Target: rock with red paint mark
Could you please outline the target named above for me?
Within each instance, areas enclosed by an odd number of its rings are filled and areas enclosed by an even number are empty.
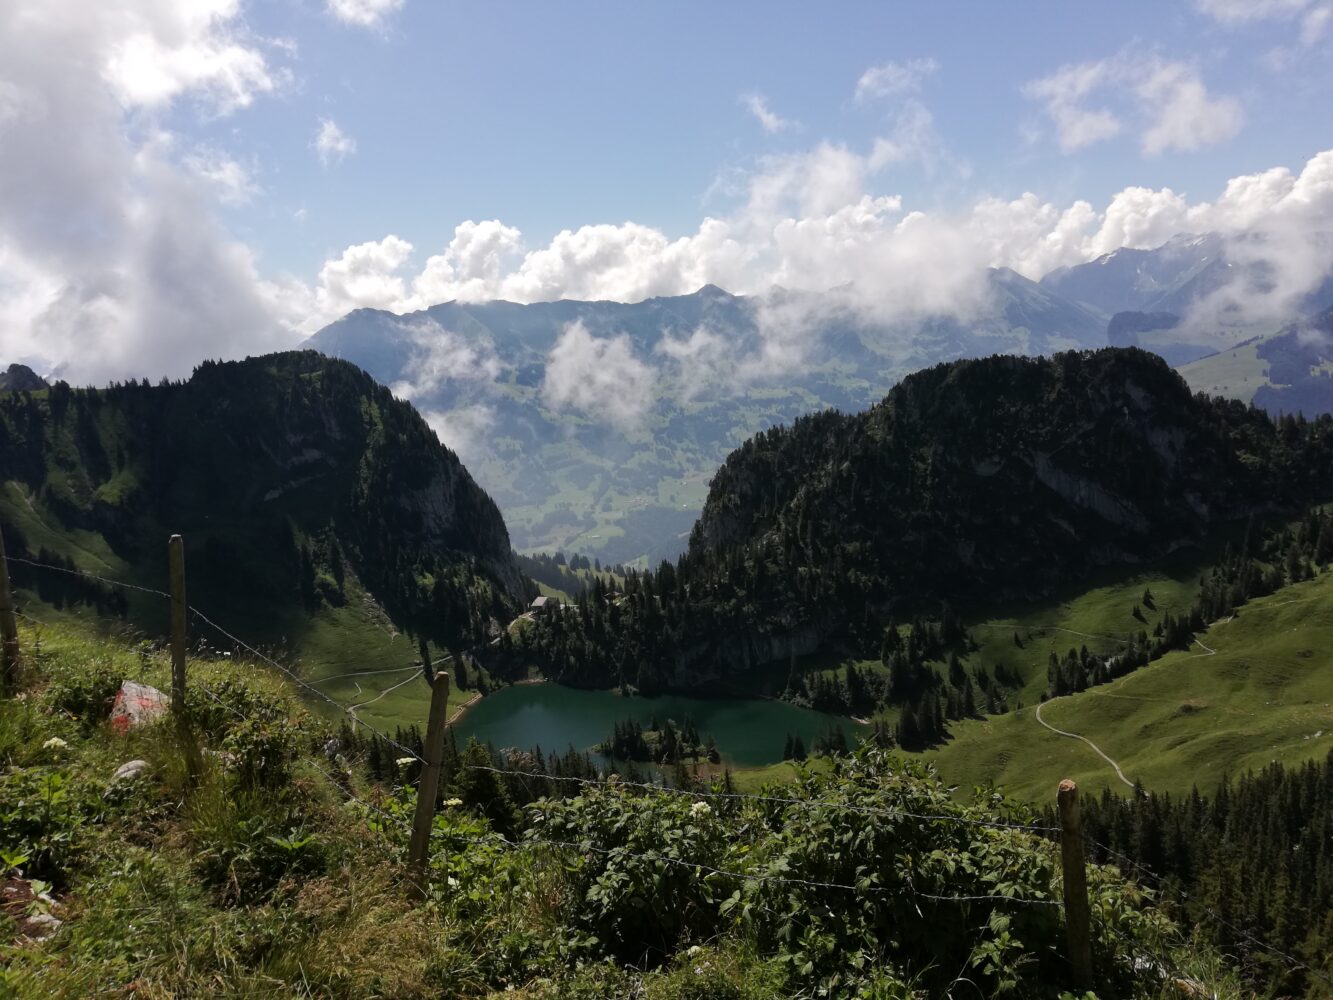
[[[127,680],[122,683],[116,696],[110,717],[110,723],[115,730],[121,733],[127,732],[131,729],[153,722],[165,714],[169,706],[168,696],[154,687]]]

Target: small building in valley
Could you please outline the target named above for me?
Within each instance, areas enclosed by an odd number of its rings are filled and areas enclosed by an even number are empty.
[[[530,605],[529,611],[535,616],[541,616],[555,613],[559,609],[560,603],[558,598],[542,595],[535,598]]]

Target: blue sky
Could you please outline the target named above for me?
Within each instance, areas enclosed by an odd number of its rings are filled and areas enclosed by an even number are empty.
[[[903,315],[962,308],[986,267],[1009,266],[1030,277],[1125,246],[1154,246],[1180,231],[1333,228],[1333,0],[1211,0],[1098,3],[463,3],[410,0],[11,0],[0,8],[0,360],[17,357],[91,379],[139,371],[152,353],[180,372],[201,358],[287,345],[359,305],[407,311],[451,298],[635,298],[684,292],[710,281],[741,293],[788,287],[872,286]]]
[[[423,248],[441,246],[462,219],[500,218],[540,244],[565,227],[633,220],[678,235],[694,230],[701,215],[728,207],[717,181],[770,153],[800,150],[823,138],[864,147],[880,132],[890,107],[853,100],[857,80],[868,67],[930,58],[939,65],[919,91],[949,152],[968,168],[903,166],[880,183],[920,208],[946,207],[980,194],[1016,195],[1028,190],[1062,202],[1082,197],[1099,204],[1130,183],[1213,197],[1229,177],[1281,164],[1297,166],[1330,143],[1328,46],[1299,51],[1291,67],[1276,73],[1265,61],[1275,49],[1298,46],[1298,26],[1281,18],[1230,26],[1187,5],[1156,3],[846,4],[407,3],[375,30],[346,26],[312,2],[253,5],[246,16],[257,33],[295,40],[299,51],[288,63],[297,79],[289,93],[208,127],[184,104],[176,124],[199,130],[253,164],[263,196],[233,214],[234,225],[261,238],[266,264],[300,272],[312,270],[335,249],[392,231]],[[1201,149],[1144,155],[1131,135],[1064,154],[1023,86],[1068,64],[1105,59],[1127,48],[1193,64],[1210,91],[1235,97],[1243,106],[1246,124],[1236,136]],[[319,117],[332,118],[357,144],[356,152],[334,168],[323,168],[308,147]],[[740,101],[753,92],[798,126],[767,134]]]

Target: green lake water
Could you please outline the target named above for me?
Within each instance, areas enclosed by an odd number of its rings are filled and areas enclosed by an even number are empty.
[[[799,735],[807,746],[833,725],[842,729],[853,747],[865,728],[850,720],[770,700],[698,698],[669,695],[654,697],[622,696],[615,692],[581,690],[548,683],[506,687],[484,698],[470,708],[454,728],[460,746],[473,736],[498,748],[531,749],[538,745],[545,752],[585,751],[610,736],[616,722],[632,718],[646,728],[654,716],[660,721],[670,718],[677,727],[690,717],[704,739],[712,734],[726,763],[736,767],[755,767],[780,762],[787,734]]]

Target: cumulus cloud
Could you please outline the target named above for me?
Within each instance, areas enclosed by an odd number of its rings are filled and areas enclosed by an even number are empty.
[[[343,23],[360,27],[373,28],[380,27],[386,18],[403,7],[405,0],[327,0],[327,9],[330,14]]]
[[[598,337],[592,335],[580,320],[567,325],[549,354],[541,390],[544,401],[555,410],[569,409],[594,419],[610,422],[630,431],[639,425],[651,401],[655,378],[654,370],[636,356],[628,336]]]
[[[340,163],[357,150],[356,141],[342,130],[332,119],[322,118],[312,143],[322,164],[326,167]]]
[[[1280,167],[1235,178],[1211,200],[1169,188],[1127,187],[1104,203],[1056,202],[1033,192],[925,211],[886,188],[892,164],[941,156],[929,114],[904,85],[882,74],[875,87],[898,95],[881,136],[861,147],[824,140],[804,150],[762,158],[741,178],[733,207],[675,235],[631,221],[578,226],[529,247],[520,230],[497,219],[465,221],[417,258],[413,245],[393,234],[355,244],[325,262],[313,281],[260,275],[250,250],[224,232],[216,206],[254,196],[253,169],[216,149],[183,149],[159,125],[164,108],[194,107],[208,115],[233,113],[282,83],[283,71],[269,62],[279,50],[248,34],[236,2],[135,0],[116,13],[50,0],[18,0],[0,7],[0,341],[6,356],[87,381],[131,375],[183,374],[202,357],[234,356],[281,347],[358,307],[408,312],[449,300],[640,299],[693,292],[707,283],[759,298],[756,340],[744,345],[726,343],[707,325],[666,331],[651,344],[570,327],[553,349],[543,396],[553,406],[634,424],[657,377],[678,378],[688,393],[720,384],[713,370],[735,380],[771,377],[804,364],[829,301],[861,318],[898,326],[931,316],[976,317],[988,309],[986,268],[1005,266],[1032,278],[1122,247],[1153,247],[1181,232],[1220,232],[1242,279],[1213,298],[1215,309],[1282,312],[1323,278],[1330,256],[1320,234],[1333,230],[1333,150],[1295,170]],[[1151,56],[1063,69],[1073,109],[1107,113],[1152,151],[1213,142],[1232,127],[1192,68]],[[478,386],[494,378],[494,353],[444,332],[437,351],[424,344],[404,393],[460,377]],[[164,51],[227,53],[237,46],[249,54],[201,61],[186,73]],[[125,61],[134,50],[149,53],[137,69]],[[1032,95],[1046,103],[1058,89],[1048,85]],[[127,44],[146,31],[153,45]]]
[[[395,237],[353,247],[323,268],[306,328],[312,329],[359,305],[416,311],[446,299],[544,301],[562,298],[627,301],[692,292],[709,283],[758,298],[759,341],[742,351],[705,328],[668,331],[641,363],[625,345],[610,360],[633,360],[679,378],[688,395],[716,385],[708,372],[721,371],[723,380],[768,378],[799,368],[809,357],[813,330],[828,323],[829,302],[861,319],[901,327],[934,315],[973,319],[990,308],[986,269],[1007,266],[1034,280],[1057,267],[1081,263],[1122,247],[1155,248],[1179,233],[1217,232],[1232,241],[1236,260],[1261,257],[1268,263],[1252,271],[1269,275],[1262,289],[1237,287],[1231,304],[1254,316],[1278,315],[1296,305],[1328,269],[1329,253],[1316,251],[1318,235],[1333,228],[1333,150],[1312,158],[1298,174],[1282,167],[1233,178],[1212,202],[1167,188],[1126,187],[1100,207],[1082,199],[1062,206],[1030,192],[1011,199],[988,197],[951,213],[912,210],[896,195],[873,194],[878,153],[824,142],[802,153],[769,157],[750,178],[739,209],[725,217],[706,218],[695,232],[675,238],[635,222],[562,231],[546,245],[527,249],[518,230],[494,220],[461,224],[446,249],[413,275],[410,245]],[[587,356],[604,342],[589,343],[587,330],[569,334],[565,350]],[[557,400],[572,392],[558,376],[551,386]],[[838,289],[833,297],[800,294]]]
[[[882,65],[868,68],[858,80],[855,90],[855,100],[862,102],[870,99],[901,95],[919,91],[925,78],[935,73],[940,65],[932,58],[915,58],[900,63],[891,61]]]
[[[211,103],[218,113],[226,114],[251,104],[256,96],[273,91],[289,77],[285,71],[273,69],[239,20],[240,0],[183,0],[173,3],[136,3],[100,11],[78,29],[86,42],[89,34],[104,32],[96,53],[104,80],[125,106],[163,107],[182,94],[191,93]],[[63,18],[78,18],[80,5],[59,2],[32,6],[54,10],[57,31]]]
[[[172,141],[155,124],[157,114],[185,100],[209,116],[230,114],[280,87],[286,77],[245,27],[237,0],[192,0],[88,5],[65,0],[10,0],[0,10],[0,243],[0,343],[9,357],[25,358],[76,381],[144,374],[183,374],[203,356],[233,356],[293,342],[277,320],[273,286],[260,279],[250,250],[228,236],[215,219],[216,198],[243,198],[250,186],[241,169],[203,151],[181,158]]]
[[[1125,130],[1127,117],[1139,133],[1141,150],[1148,156],[1172,150],[1190,151],[1230,139],[1240,132],[1245,117],[1239,101],[1232,97],[1210,95],[1195,66],[1155,56],[1125,52],[1106,59],[1064,66],[1049,76],[1029,82],[1023,89],[1028,97],[1041,103],[1055,128],[1060,146],[1067,153],[1110,139]]]
[[[742,96],[741,102],[759,123],[763,130],[771,134],[780,132],[792,127],[795,123],[788,119],[782,117],[770,109],[766,99],[762,95],[755,93]]]
[[[522,249],[521,233],[518,229],[507,226],[496,220],[477,222],[467,220],[456,227],[453,238],[443,253],[431,256],[413,283],[415,299],[426,306],[452,300],[477,301],[495,297],[503,275]]]
[[[319,274],[316,301],[320,315],[335,317],[356,308],[401,309],[401,304],[407,301],[406,284],[399,271],[408,260],[413,250],[412,244],[391,234],[380,241],[372,241],[348,247],[339,258],[325,262]]]

